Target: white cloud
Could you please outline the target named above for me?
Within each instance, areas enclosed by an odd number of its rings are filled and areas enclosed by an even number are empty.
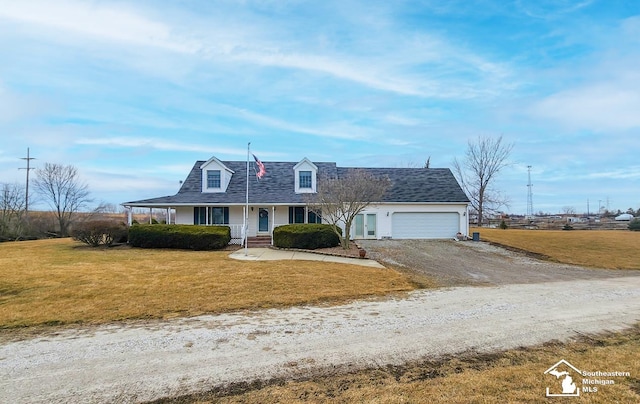
[[[640,179],[640,166],[629,166],[631,167],[620,168],[611,170],[611,169],[606,170],[588,174],[585,178],[596,179],[617,179],[621,180]]]
[[[559,122],[573,129],[595,130],[600,132],[613,131],[621,131],[640,128],[640,88],[633,82],[626,82],[613,81],[590,84],[558,92],[543,99],[532,106],[531,112],[534,116]]]
[[[256,51],[251,51],[230,56],[235,60],[265,65],[313,71],[330,75],[337,78],[361,84],[371,88],[405,95],[428,96],[436,96],[434,92],[428,90],[426,84],[419,84],[415,81],[372,68],[372,63],[345,63],[334,58],[314,54],[294,53],[279,53],[273,54]]]
[[[65,0],[51,1],[35,1],[3,1],[0,10],[0,18],[37,26],[50,30],[66,32],[74,36],[79,40],[85,35],[105,40],[126,43],[132,45],[157,47],[176,52],[187,53],[192,53],[198,50],[197,44],[184,40],[177,40],[172,34],[171,28],[167,25],[147,18],[132,10],[112,3],[105,5],[94,2],[82,2]]]
[[[592,4],[594,0],[577,1],[573,0],[535,0],[531,1],[523,0],[517,0],[515,3],[516,7],[522,12],[530,17],[542,19],[552,19],[578,11]]]
[[[43,111],[51,110],[52,104],[39,97],[17,93],[8,89],[8,88],[0,83],[0,122],[8,122],[15,121],[37,115]]]
[[[602,132],[623,132],[640,128],[640,73],[638,69],[640,58],[637,35],[632,34],[640,32],[640,18],[629,18],[621,21],[618,27],[597,40],[591,38],[593,33],[585,33],[586,39],[574,46],[587,46],[594,48],[588,55],[564,60],[553,70],[539,73],[541,77],[546,78],[551,86],[555,86],[556,90],[533,103],[528,112],[535,118],[547,119],[573,130],[580,130]]]
[[[117,137],[95,138],[81,138],[77,139],[74,143],[80,145],[85,145],[102,146],[120,148],[144,148],[160,150],[173,151],[191,152],[241,155],[246,154],[246,150],[235,148],[227,148],[219,147],[214,145],[208,146],[201,144],[192,144],[181,142],[173,142],[158,138],[132,137]]]
[[[398,27],[381,17],[372,20],[352,17],[357,23],[351,29],[352,44],[340,49],[337,44],[326,46],[309,39],[324,36],[321,27],[304,34],[308,39],[302,46],[286,22],[261,17],[249,13],[244,21],[225,19],[225,11],[203,15],[183,14],[177,17],[163,10],[138,8],[120,3],[101,3],[63,0],[54,2],[43,1],[7,2],[0,7],[0,18],[36,27],[27,31],[48,41],[59,40],[96,51],[95,46],[87,37],[130,47],[140,47],[190,55],[207,64],[215,63],[217,69],[232,69],[239,63],[244,65],[276,67],[323,74],[378,90],[403,95],[440,98],[468,98],[491,95],[515,82],[504,78],[510,75],[504,65],[490,61],[470,50],[457,46],[445,39],[423,33],[395,32]],[[185,63],[191,69],[194,60],[175,62],[159,54],[135,57],[128,52],[114,54],[113,50],[103,49],[101,53],[146,72],[155,69],[163,76],[171,75],[171,70],[183,71]],[[471,76],[457,86],[451,85],[452,81],[461,79],[452,77],[458,71]],[[429,74],[413,69],[417,65],[430,65]],[[370,49],[372,28],[381,29],[375,33],[375,49]]]

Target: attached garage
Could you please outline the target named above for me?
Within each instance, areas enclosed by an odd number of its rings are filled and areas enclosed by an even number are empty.
[[[460,217],[458,212],[395,212],[392,216],[392,238],[399,239],[420,239],[453,238],[460,230]]]

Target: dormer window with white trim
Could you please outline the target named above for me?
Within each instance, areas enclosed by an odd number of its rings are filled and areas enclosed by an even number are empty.
[[[298,163],[293,167],[294,171],[295,185],[294,183],[296,193],[315,193],[317,185],[317,175],[318,167],[305,157],[303,160]]]
[[[216,158],[214,156],[200,166],[202,183],[202,192],[209,193],[215,193],[226,192],[232,176],[235,173],[226,166],[226,165]]]

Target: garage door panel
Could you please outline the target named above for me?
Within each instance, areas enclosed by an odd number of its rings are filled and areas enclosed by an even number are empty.
[[[400,239],[450,238],[453,238],[459,230],[459,214],[454,212],[429,213],[421,212],[394,212],[392,218],[392,237]]]

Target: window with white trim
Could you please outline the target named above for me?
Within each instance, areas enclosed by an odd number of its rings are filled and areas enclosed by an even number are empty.
[[[299,188],[304,189],[311,189],[312,187],[312,172],[310,171],[299,171]]]
[[[220,225],[229,224],[229,207],[194,207],[194,225]]]
[[[207,170],[207,188],[221,188],[221,171],[219,170]]]

